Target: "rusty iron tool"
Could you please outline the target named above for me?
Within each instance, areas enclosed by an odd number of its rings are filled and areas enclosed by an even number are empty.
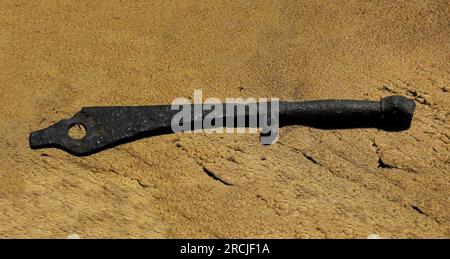
[[[173,133],[171,126],[172,117],[179,112],[171,109],[171,105],[157,105],[153,106],[123,106],[101,107],[84,107],[71,118],[62,120],[44,129],[32,132],[29,136],[29,143],[31,148],[35,149],[52,147],[61,149],[78,156],[88,155],[117,145],[145,137]],[[378,101],[356,100],[320,100],[296,102],[281,101],[278,106],[279,118],[279,126],[300,125],[323,129],[376,128],[388,131],[399,131],[409,129],[415,108],[415,102],[402,96],[389,96]],[[272,111],[270,107],[264,115],[261,111],[255,112],[249,109],[240,112],[235,109],[234,120],[245,117],[247,121],[252,117],[267,116]],[[68,133],[70,128],[75,125],[82,125],[86,131],[85,136],[80,139],[71,138]],[[201,119],[193,115],[190,123],[194,124]],[[207,115],[212,111],[202,111],[202,118]],[[191,104],[193,111],[196,105],[202,104]],[[227,120],[225,111],[222,119]],[[235,105],[233,104],[224,104],[224,110],[226,105]]]

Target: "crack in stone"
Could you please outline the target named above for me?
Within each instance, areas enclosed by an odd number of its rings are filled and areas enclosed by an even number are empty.
[[[313,157],[301,151],[300,151],[306,159],[310,161],[315,164],[320,165],[320,163]]]
[[[203,171],[210,177],[215,180],[227,186],[232,186],[234,185],[224,180],[219,177],[212,171],[205,166],[203,165],[199,165],[202,166]]]
[[[411,207],[412,209],[420,214],[427,216],[428,216],[424,211],[417,206],[413,205],[411,205]]]
[[[419,103],[424,105],[431,106],[431,102],[424,96],[420,94],[415,90],[412,90],[408,89],[407,92],[407,94],[414,98],[415,101]]]
[[[385,169],[401,169],[393,165],[392,165],[384,161],[380,153],[380,148],[373,139],[372,142],[372,147],[375,148],[376,155],[378,156],[378,168]]]
[[[391,169],[395,168],[394,166],[389,164],[385,163],[381,157],[379,157],[378,162],[378,168],[387,169]]]
[[[186,155],[195,161],[198,165],[202,167],[203,172],[207,174],[206,175],[210,177],[214,180],[219,182],[225,185],[226,186],[234,186],[233,184],[226,181],[222,179],[218,176],[211,170],[206,167],[202,162],[202,158],[198,157],[197,158],[190,155],[189,154],[187,149],[180,144],[182,143],[176,142],[175,143],[176,147],[181,149],[185,154]]]

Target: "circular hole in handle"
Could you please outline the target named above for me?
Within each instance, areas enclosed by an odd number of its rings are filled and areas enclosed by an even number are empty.
[[[71,139],[79,140],[85,137],[87,133],[85,126],[79,123],[76,123],[69,128],[68,133],[69,137],[73,138]]]

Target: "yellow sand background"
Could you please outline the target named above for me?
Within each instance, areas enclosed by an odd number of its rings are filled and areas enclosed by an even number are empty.
[[[372,233],[388,238],[411,237],[450,237],[450,163],[449,154],[450,132],[450,4],[447,0],[374,1],[25,1],[1,0],[0,12],[0,237],[46,237],[63,238],[75,233],[84,238],[111,237],[181,238],[194,237],[222,237],[365,238]],[[192,97],[194,89],[202,89],[204,97],[278,97],[285,100],[300,100],[336,98],[377,99],[394,93],[416,99],[417,106],[412,129],[394,134],[373,129],[335,130],[326,131],[297,126],[282,128],[279,143],[262,147],[256,134],[177,134],[144,139],[85,157],[76,157],[55,149],[31,150],[28,145],[28,134],[74,114],[84,106],[165,104],[177,97]],[[207,171],[229,184],[225,184],[208,176]]]

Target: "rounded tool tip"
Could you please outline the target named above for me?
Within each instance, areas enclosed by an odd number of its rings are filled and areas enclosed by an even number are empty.
[[[386,128],[393,130],[400,130],[407,129],[410,127],[415,108],[415,103],[414,101],[402,96],[390,96],[381,99],[381,109],[383,116],[384,121],[386,124]]]
[[[39,133],[37,132],[33,132],[29,134],[29,144],[31,148],[36,149],[34,148],[39,148],[42,144],[42,142],[40,138],[39,137]]]
[[[31,132],[29,135],[29,144],[32,149],[37,149],[51,146],[52,142],[51,139],[48,139],[48,136],[45,136],[45,132],[42,130],[38,130],[40,131]]]

